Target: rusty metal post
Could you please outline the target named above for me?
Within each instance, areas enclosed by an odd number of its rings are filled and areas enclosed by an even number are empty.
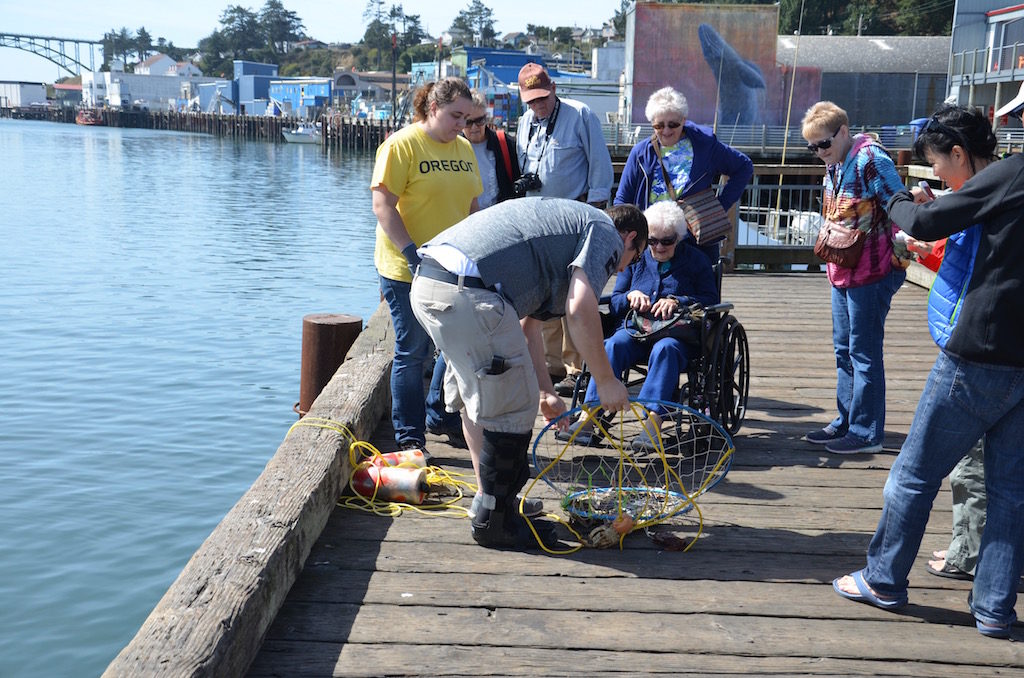
[[[300,400],[296,405],[296,410],[301,418],[308,412],[313,402],[333,376],[362,329],[362,320],[356,315],[319,313],[306,315],[303,319]]]

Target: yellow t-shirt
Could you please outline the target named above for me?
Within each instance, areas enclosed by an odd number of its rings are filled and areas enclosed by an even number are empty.
[[[468,216],[472,200],[482,193],[483,187],[472,146],[466,139],[460,136],[450,143],[435,142],[419,125],[414,123],[393,134],[378,148],[370,188],[382,186],[398,197],[397,209],[412,240],[418,246]],[[379,274],[388,279],[409,282],[411,278],[406,259],[377,223],[374,262]]]

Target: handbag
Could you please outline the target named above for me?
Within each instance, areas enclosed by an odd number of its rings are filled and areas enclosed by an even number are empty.
[[[683,210],[688,228],[699,246],[714,244],[725,239],[732,230],[732,224],[720,202],[714,189],[710,188],[677,198],[675,190],[663,161],[660,144],[655,133],[652,137],[652,142],[662,168],[663,175],[669,195]]]
[[[866,232],[856,228],[848,228],[836,222],[826,219],[824,224],[819,230],[813,250],[816,256],[827,262],[846,268],[854,268],[859,261],[867,238]]]
[[[695,239],[698,245],[710,245],[725,239],[732,230],[732,225],[713,188],[709,188],[693,194],[679,198],[678,202],[686,217],[688,228]]]
[[[699,343],[699,325],[692,316],[693,307],[681,304],[674,314],[665,319],[657,318],[648,313],[640,313],[633,309],[627,312],[624,325],[630,337],[641,343],[654,343],[665,337],[671,337],[687,343]]]

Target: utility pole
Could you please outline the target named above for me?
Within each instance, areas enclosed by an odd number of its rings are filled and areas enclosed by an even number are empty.
[[[392,36],[392,77],[391,100],[391,119],[392,129],[395,128],[397,115],[397,36],[393,31]]]

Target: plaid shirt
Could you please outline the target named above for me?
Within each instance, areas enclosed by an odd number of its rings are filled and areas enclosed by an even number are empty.
[[[884,209],[890,198],[905,188],[889,155],[879,143],[867,135],[857,135],[853,140],[853,145],[844,162],[827,167],[824,183],[823,214],[828,220],[840,223],[849,228],[857,228],[868,233],[861,258],[854,268],[844,268],[831,263],[827,264],[828,277],[833,286],[840,288],[855,287],[872,283],[884,277],[891,270],[892,239],[895,229]]]

